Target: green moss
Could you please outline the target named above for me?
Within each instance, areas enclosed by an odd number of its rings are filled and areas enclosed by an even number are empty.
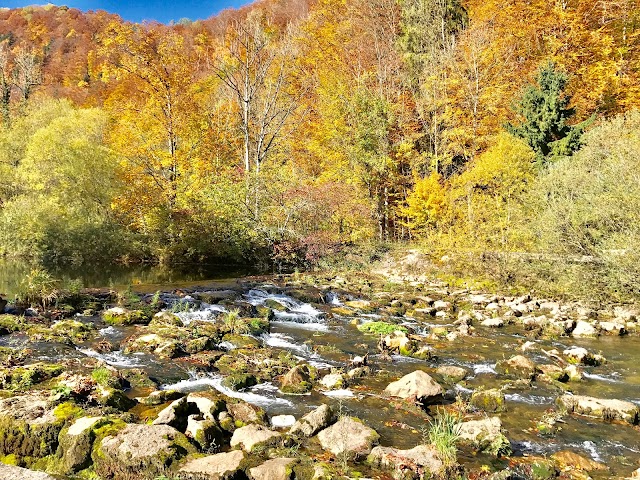
[[[23,330],[25,328],[24,319],[25,318],[12,315],[0,315],[0,335],[8,335],[8,334]]]
[[[233,374],[226,377],[222,380],[222,385],[233,390],[241,390],[252,386],[257,385],[258,381],[254,375],[248,374],[239,373],[237,374]]]
[[[65,402],[58,405],[53,411],[54,416],[58,419],[64,421],[81,416],[85,412],[78,406],[72,402]]]
[[[91,374],[91,378],[97,383],[105,387],[112,388],[122,388],[122,380],[120,376],[114,371],[108,368],[104,367],[100,367],[93,370]]]
[[[504,405],[505,399],[503,393],[497,389],[489,389],[491,390],[477,391],[472,394],[470,401],[471,405],[481,410],[488,412],[500,412],[506,410]]]
[[[118,313],[108,310],[103,312],[102,316],[106,324],[117,326],[126,326],[136,324],[148,324],[151,320],[153,313],[149,311],[140,310],[126,310],[122,313]]]
[[[391,334],[396,331],[400,331],[406,333],[408,332],[408,329],[402,326],[393,324],[387,322],[378,321],[374,322],[370,322],[362,324],[357,327],[361,332],[380,335],[386,335]]]
[[[8,465],[18,466],[19,464],[18,459],[15,454],[7,454],[9,455],[0,456],[0,463],[2,463]]]
[[[313,386],[312,382],[302,381],[298,383],[290,385],[283,386],[280,390],[284,393],[289,394],[303,394],[307,393],[312,390]]]
[[[55,377],[61,374],[65,370],[62,366],[54,364],[37,364],[24,367],[7,368],[0,371],[0,387],[5,389],[14,390],[26,390],[37,384]]]

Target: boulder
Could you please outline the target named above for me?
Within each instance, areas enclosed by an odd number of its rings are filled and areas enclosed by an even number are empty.
[[[280,389],[283,393],[294,394],[303,394],[309,392],[313,386],[310,371],[308,365],[296,365],[291,369],[282,377]]]
[[[497,362],[496,369],[499,373],[518,378],[527,379],[531,379],[535,377],[536,373],[536,367],[535,363],[526,357],[521,355],[517,355],[505,360]]]
[[[3,480],[57,480],[53,477],[43,472],[39,472],[33,471],[15,466],[7,465],[0,463],[0,478]]]
[[[160,405],[167,402],[176,400],[184,396],[184,394],[180,392],[173,390],[161,390],[152,392],[146,397],[140,397],[135,399],[143,405],[154,406]]]
[[[206,391],[198,392],[190,393],[187,398],[187,402],[195,404],[200,413],[206,418],[212,419],[217,417],[219,413],[226,409],[226,402],[222,396],[214,392]]]
[[[270,423],[273,428],[288,428],[293,426],[296,422],[295,416],[291,415],[277,415],[270,418]]]
[[[387,470],[391,470],[394,478],[408,479],[439,478],[444,475],[446,470],[444,462],[441,459],[439,453],[433,445],[420,445],[408,450],[399,450],[395,448],[378,446],[373,448],[368,458],[368,462],[374,466]]]
[[[511,454],[511,449],[509,440],[503,435],[501,421],[499,417],[490,417],[479,420],[475,420],[464,422],[460,425],[459,433],[461,442],[471,444],[479,451],[484,451],[499,456]]]
[[[481,325],[485,327],[496,328],[500,328],[504,326],[504,320],[501,318],[491,318],[481,321]]]
[[[186,437],[174,428],[167,425],[146,425],[130,424],[118,433],[106,437],[102,440],[93,456],[96,473],[101,477],[112,478],[129,478],[144,475],[152,478],[165,472],[165,468],[189,453],[195,453],[195,448],[191,445]]]
[[[346,384],[343,374],[328,374],[323,377],[320,381],[320,385],[329,390],[340,389],[345,388]]]
[[[178,471],[178,478],[182,480],[200,480],[204,478],[214,480],[229,480],[235,477],[242,469],[246,456],[244,451],[239,450],[226,453],[220,453],[190,460]]]
[[[447,365],[449,366],[442,366],[437,369],[436,373],[440,375],[448,382],[452,383],[456,383],[463,380],[467,376],[467,372],[464,368],[455,366]]]
[[[215,420],[207,419],[200,415],[190,415],[187,419],[185,434],[188,437],[192,439],[200,446],[201,450],[219,449],[224,443],[225,432],[221,428]]]
[[[59,438],[59,445],[58,452],[62,457],[61,461],[63,473],[69,475],[89,467],[91,463],[91,452],[95,436],[94,429],[104,422],[104,417],[81,417],[74,422],[68,429],[61,432]]]
[[[486,412],[500,412],[505,410],[505,397],[502,391],[498,389],[489,389],[487,390],[480,390],[473,393],[470,399],[471,405]]]
[[[242,401],[238,401],[236,402],[231,402],[227,403],[227,411],[233,418],[236,424],[242,426],[251,423],[255,423],[265,425],[266,423],[266,415],[265,411],[258,407]]]
[[[558,404],[567,409],[568,412],[592,417],[597,417],[606,420],[620,420],[634,425],[638,424],[639,418],[639,407],[630,402],[612,399],[601,399],[592,397],[576,395],[563,395],[557,399]]]
[[[251,424],[235,430],[230,443],[231,447],[239,447],[248,452],[250,452],[257,446],[270,446],[275,444],[283,437],[280,433],[270,430],[262,425]]]
[[[592,471],[601,471],[609,469],[606,465],[599,463],[573,452],[566,450],[565,450],[552,454],[551,457],[558,465],[561,469],[569,471],[569,470]]]
[[[608,334],[617,335],[621,336],[627,334],[627,331],[624,324],[616,322],[601,321],[598,325],[600,329]]]
[[[582,320],[577,322],[575,327],[571,333],[572,337],[594,337],[598,336],[598,330],[594,326],[587,322]]]
[[[298,460],[294,458],[276,458],[267,461],[260,465],[249,470],[249,478],[252,480],[290,480],[293,476],[293,467],[297,462]]]
[[[579,364],[591,366],[598,366],[605,362],[605,359],[602,355],[589,353],[585,348],[573,346],[573,347],[564,350],[563,354],[567,359],[570,363]]]
[[[180,430],[184,430],[187,424],[187,418],[189,414],[189,407],[186,396],[174,401],[168,406],[158,413],[158,417],[151,423],[154,425],[168,425]]]
[[[379,437],[376,431],[362,423],[359,419],[351,417],[343,417],[333,425],[321,431],[317,436],[322,448],[329,451],[336,456],[343,455],[347,455],[350,457],[365,455],[369,454],[374,444],[378,443]]]
[[[441,386],[430,376],[421,370],[417,370],[388,385],[384,391],[388,395],[422,403],[424,405],[434,404],[442,400],[443,390]]]
[[[333,413],[331,407],[328,405],[324,404],[305,415],[292,426],[289,432],[289,434],[306,437],[310,437],[316,434],[317,432],[330,425],[333,418]]]

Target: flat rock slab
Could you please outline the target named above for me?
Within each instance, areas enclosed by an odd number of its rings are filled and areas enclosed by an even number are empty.
[[[56,480],[55,478],[45,473],[33,471],[26,469],[14,466],[0,464],[0,479],[5,480]]]
[[[601,399],[592,397],[576,395],[564,395],[558,398],[558,403],[572,413],[600,418],[604,420],[621,420],[634,425],[638,424],[639,418],[639,407],[630,402],[613,399]]]
[[[351,455],[369,455],[373,446],[378,441],[379,437],[378,433],[373,429],[365,425],[357,419],[350,417],[343,417],[336,423],[330,427],[323,430],[317,436],[322,448],[329,451],[337,456],[344,453]]]
[[[255,446],[262,445],[272,445],[278,441],[281,437],[280,433],[272,431],[263,426],[254,424],[251,424],[235,430],[230,442],[231,447],[235,447],[239,446],[249,453]]]
[[[425,404],[429,404],[436,403],[442,399],[443,389],[431,376],[421,370],[417,370],[388,385],[385,390],[388,395],[405,399],[415,400]]]
[[[305,415],[291,427],[289,434],[309,437],[313,436],[322,429],[330,425],[333,418],[333,411],[329,405],[324,404]]]
[[[293,466],[297,463],[297,459],[291,458],[276,458],[265,462],[259,466],[249,469],[249,476],[251,480],[288,480],[292,478],[293,474]]]
[[[212,455],[191,460],[186,463],[178,472],[178,478],[185,480],[199,480],[203,478],[214,480],[226,480],[231,478],[242,468],[242,464],[245,459],[245,453],[240,450]]]
[[[379,446],[374,448],[368,458],[368,462],[382,468],[392,470],[394,474],[394,478],[412,478],[407,476],[407,470],[412,471],[415,478],[423,478],[425,471],[432,475],[437,476],[443,473],[445,467],[436,448],[431,445],[420,445],[408,450],[401,450],[391,447],[383,447]]]
[[[35,395],[28,395],[12,397],[0,400],[0,416],[5,416],[10,417],[16,420],[22,420],[31,425],[37,425],[50,423],[54,423],[58,420],[54,413],[47,396]]]

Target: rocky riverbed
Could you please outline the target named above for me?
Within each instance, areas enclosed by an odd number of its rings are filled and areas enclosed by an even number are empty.
[[[195,479],[390,478],[633,478],[640,476],[640,314],[631,306],[568,304],[529,295],[511,297],[450,288],[446,284],[401,280],[365,275],[354,277],[296,275],[246,278],[231,282],[156,293],[91,291],[60,296],[54,307],[34,308],[8,304],[0,321],[0,478]]]

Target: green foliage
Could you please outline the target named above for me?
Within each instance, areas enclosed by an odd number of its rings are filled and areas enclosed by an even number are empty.
[[[524,118],[523,124],[516,126],[509,123],[505,126],[510,133],[526,141],[536,153],[538,163],[543,164],[553,157],[569,155],[580,147],[580,141],[583,131],[590,122],[585,122],[572,126],[568,125],[568,121],[574,116],[575,110],[569,106],[571,98],[565,93],[568,76],[556,68],[555,64],[550,62],[540,68],[536,81],[537,85],[531,85],[524,92],[516,108],[517,113]]]
[[[41,268],[35,268],[24,278],[19,292],[16,296],[16,301],[21,304],[34,307],[37,306],[45,309],[57,300],[61,293],[58,287],[59,283],[49,272]]]
[[[437,449],[443,462],[447,467],[456,463],[457,453],[456,441],[460,438],[461,421],[459,416],[442,410],[437,417],[429,421],[429,427],[426,431],[425,439]]]
[[[382,335],[386,335],[391,334],[396,331],[407,332],[407,328],[402,326],[380,321],[375,321],[358,325],[358,330],[367,333]]]

